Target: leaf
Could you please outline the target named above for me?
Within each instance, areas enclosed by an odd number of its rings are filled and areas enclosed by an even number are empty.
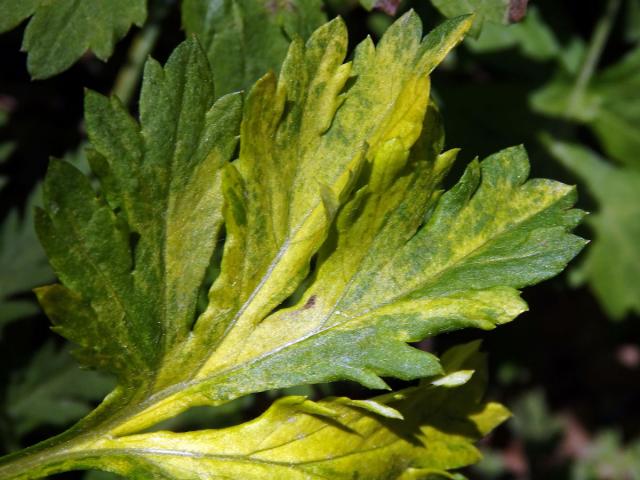
[[[475,14],[475,18],[473,26],[469,33],[476,38],[479,35],[485,25],[490,22],[501,24],[506,24],[519,21],[525,16],[528,0],[431,0],[431,2],[444,16],[449,18],[465,14]]]
[[[624,446],[622,436],[617,430],[603,430],[585,450],[584,455],[574,463],[571,470],[572,480],[588,480],[596,478],[605,472],[613,478],[635,478],[640,476],[640,440],[636,439]]]
[[[77,420],[91,411],[95,403],[99,402],[113,387],[113,382],[102,373],[80,369],[66,350],[59,350],[50,342],[38,350],[24,370],[13,373],[6,390],[6,413],[16,434],[21,437],[43,425],[65,426]]]
[[[321,0],[276,0],[272,1],[256,0],[184,0],[181,7],[183,25],[188,35],[197,34],[204,47],[215,75],[216,94],[220,96],[232,92],[247,89],[259,78],[270,70],[278,72],[285,57],[291,39],[298,37],[307,39],[315,29],[326,21]]]
[[[50,77],[67,69],[89,49],[100,59],[106,61],[112,54],[115,42],[124,36],[133,24],[141,26],[146,18],[146,0],[0,0],[0,32],[6,32],[16,27],[27,18],[31,17],[25,32],[22,49],[29,53],[27,66],[32,78],[41,79]]]
[[[64,162],[52,162],[45,183],[45,208],[37,216],[38,233],[62,284],[38,289],[39,300],[60,333],[79,344],[82,362],[117,373],[120,384],[99,408],[75,426],[37,449],[51,448],[55,455],[38,473],[49,474],[74,467],[86,468],[98,439],[128,442],[136,434],[193,406],[219,405],[253,392],[346,379],[374,388],[387,388],[382,376],[410,379],[443,374],[438,358],[406,344],[446,331],[467,327],[490,329],[513,318],[527,308],[517,290],[557,274],[585,243],[569,233],[583,214],[573,209],[575,189],[550,180],[528,180],[528,158],[519,146],[470,164],[458,184],[444,194],[441,183],[457,152],[442,152],[444,137],[437,110],[429,101],[429,74],[459,41],[470,25],[469,16],[447,21],[423,39],[420,21],[411,11],[392,25],[376,47],[369,38],[356,47],[353,62],[343,64],[347,51],[347,31],[339,18],[318,29],[307,42],[294,39],[278,79],[270,72],[258,81],[245,100],[237,159],[228,164],[236,145],[240,96],[224,96],[214,104],[215,91],[204,53],[193,38],[178,48],[163,70],[154,60],[147,64],[140,103],[140,124],[127,115],[120,103],[91,93],[87,98],[87,128],[93,149],[88,158],[101,184],[98,196],[86,177]],[[211,287],[207,309],[199,315],[195,306],[219,238],[224,247],[218,275]],[[397,417],[387,406],[359,402],[357,408]],[[468,379],[469,371],[449,377],[439,388],[452,388]]]
[[[523,150],[510,150],[470,167],[458,186],[438,200],[438,186],[455,156],[451,152],[438,156],[442,144],[436,123],[427,125],[425,141],[410,154],[407,148],[418,140],[428,99],[428,73],[465,30],[469,20],[457,20],[442,26],[421,43],[418,19],[410,13],[392,27],[376,50],[368,40],[358,47],[352,73],[357,79],[342,99],[337,97],[350,73],[350,65],[340,66],[346,52],[346,31],[339,20],[319,29],[306,45],[294,40],[279,83],[269,74],[259,81],[247,98],[242,126],[239,159],[224,170],[226,243],[220,273],[211,290],[209,306],[190,331],[194,310],[179,310],[173,298],[165,299],[165,311],[140,311],[134,294],[142,287],[143,306],[162,304],[162,291],[182,291],[193,305],[199,283],[185,278],[188,263],[210,258],[216,231],[207,215],[192,215],[193,226],[180,225],[181,241],[167,246],[151,243],[154,225],[164,220],[164,204],[181,204],[179,194],[189,189],[160,190],[157,212],[135,211],[152,204],[153,192],[145,192],[143,203],[128,199],[136,193],[129,168],[118,167],[129,152],[111,153],[101,143],[129,148],[136,140],[101,136],[124,130],[124,118],[119,124],[93,123],[95,105],[88,104],[88,129],[113,174],[101,175],[110,206],[122,208],[122,215],[101,226],[107,206],[96,205],[94,211],[73,213],[94,194],[79,192],[82,178],[55,162],[46,182],[49,217],[40,216],[39,228],[61,278],[72,290],[55,287],[40,291],[43,304],[65,335],[86,344],[108,338],[86,330],[88,309],[74,309],[71,323],[62,314],[71,302],[106,302],[104,290],[117,288],[131,327],[114,330],[118,317],[97,320],[136,356],[125,362],[127,379],[154,376],[154,384],[147,386],[161,401],[119,432],[138,429],[190,405],[222,403],[250,392],[342,378],[355,380],[371,388],[385,388],[381,375],[410,379],[440,373],[438,359],[404,344],[439,332],[469,326],[488,328],[510,320],[526,308],[515,289],[556,274],[582,246],[582,241],[565,233],[582,215],[568,210],[575,197],[571,188],[540,180],[523,185],[529,169]],[[80,251],[76,261],[60,243],[69,227],[82,232],[76,242],[88,244],[82,250],[99,254],[89,271]],[[317,268],[302,298],[291,308],[271,311],[290,296],[308,275],[310,260],[318,252]],[[200,236],[203,227],[212,228],[208,248],[202,255],[183,237],[191,232]],[[127,221],[138,235],[132,276],[125,228],[117,220]],[[98,289],[95,276],[96,267],[115,280]],[[93,214],[101,235],[81,230]],[[141,105],[143,132],[148,107],[144,87]],[[164,278],[158,278],[154,261],[166,267]],[[390,89],[377,89],[383,71]],[[154,257],[158,250],[176,257]],[[78,186],[64,185],[76,175]],[[361,355],[353,355],[354,345],[361,345]],[[285,99],[291,106],[282,118]],[[171,386],[179,383],[184,387],[174,393]],[[112,305],[100,307],[113,316]],[[174,64],[170,62],[166,75],[170,78]],[[73,217],[88,216],[82,224]],[[316,79],[303,72],[319,72]],[[146,289],[157,284],[158,293]],[[162,341],[162,350],[151,346]],[[355,188],[350,201],[343,200]],[[144,318],[160,318],[154,324]],[[119,358],[115,350],[107,357]]]
[[[449,475],[448,471],[476,462],[480,456],[473,443],[508,418],[510,413],[499,404],[482,402],[486,376],[485,357],[477,352],[479,343],[475,343],[446,353],[443,357],[444,369],[450,374],[448,359],[467,349],[461,368],[477,371],[472,380],[462,387],[449,388],[427,384],[370,400],[401,412],[406,421],[381,416],[346,398],[335,398],[314,402],[302,397],[287,397],[277,401],[268,411],[253,421],[226,429],[184,433],[158,432],[131,436],[123,439],[97,439],[93,446],[93,458],[86,459],[89,463],[134,479],[150,478],[195,479],[231,478],[254,479],[274,478],[285,479],[322,478],[341,479],[364,478],[373,480],[424,478],[428,475]]]
[[[594,231],[595,239],[579,269],[574,274],[574,280],[578,283],[588,282],[591,288],[607,313],[612,319],[621,319],[629,313],[640,313],[640,297],[638,290],[640,279],[640,253],[637,247],[640,236],[640,173],[630,167],[617,167],[606,161],[590,150],[578,145],[555,141],[547,140],[548,149],[562,164],[581,178],[586,184],[587,188],[597,201],[599,206],[598,211],[589,217],[589,224]]]
[[[527,57],[537,61],[546,61],[558,57],[561,51],[560,46],[553,32],[543,19],[538,9],[534,5],[528,9],[526,17],[520,22],[507,26],[488,22],[484,24],[480,35],[477,39],[468,38],[464,44],[471,50],[480,53],[517,47]]]
[[[307,374],[304,363],[316,358],[299,359],[300,376],[291,376],[289,362],[308,351],[302,337],[283,355],[274,355],[279,368],[268,367],[272,354],[256,362],[263,349],[278,354],[282,342],[242,353],[238,346],[248,339],[273,308],[290,296],[307,275],[309,262],[325,240],[338,205],[354,183],[368,145],[369,159],[388,141],[412,143],[418,138],[428,98],[428,73],[460,39],[469,22],[463,18],[444,25],[421,43],[419,21],[413,14],[401,19],[375,50],[370,40],[360,46],[353,66],[341,64],[346,52],[346,30],[339,19],[319,29],[305,46],[300,40],[294,40],[279,83],[271,73],[259,81],[248,97],[241,132],[240,158],[224,169],[222,189],[226,197],[224,210],[227,237],[220,275],[211,289],[209,307],[194,323],[197,295],[221,225],[220,169],[234,150],[239,96],[224,97],[207,113],[214,96],[206,60],[196,42],[190,39],[174,53],[163,72],[154,61],[147,66],[141,101],[141,132],[117,101],[90,94],[87,99],[87,127],[94,150],[89,159],[101,182],[107,202],[95,196],[86,179],[66,163],[52,162],[45,184],[45,208],[37,218],[38,232],[62,283],[38,290],[40,300],[59,332],[82,346],[80,354],[85,363],[116,372],[127,389],[127,402],[159,392],[159,404],[130,424],[132,429],[167,418],[190,405],[221,403],[251,392],[340,378],[358,379],[371,386],[382,386],[381,381],[358,365],[341,367],[325,360]],[[356,323],[344,335],[327,332],[327,347],[315,356],[336,348],[342,351],[359,328]],[[403,377],[440,371],[437,362],[430,357]],[[406,360],[424,356],[396,341]],[[359,77],[346,94],[339,94],[350,74]],[[380,72],[386,72],[388,89],[378,89]],[[183,385],[186,392],[172,392],[175,384]],[[405,47],[402,56],[397,55],[398,45]],[[283,117],[284,101],[291,105]],[[225,379],[227,369],[237,376]],[[437,177],[424,177],[428,185]],[[274,376],[265,379],[267,368]],[[305,327],[316,328],[311,320]]]
[[[11,210],[0,226],[0,337],[2,327],[10,322],[29,315],[37,313],[38,309],[34,301],[16,296],[53,279],[53,274],[48,264],[44,251],[40,245],[33,226],[33,211],[40,196],[40,189],[36,189],[30,196],[25,209],[24,218],[20,218],[19,212],[15,209]]]
[[[147,63],[141,97],[141,126],[136,125],[116,98],[110,100],[94,93],[88,94],[86,102],[88,133],[94,149],[88,153],[92,168],[100,180],[106,199],[97,198],[86,178],[66,162],[52,161],[44,186],[44,201],[47,212],[40,211],[36,219],[37,229],[57,275],[69,288],[54,286],[38,290],[43,300],[58,330],[84,347],[80,353],[86,363],[111,370],[127,382],[143,382],[154,377],[162,350],[188,336],[192,322],[199,288],[214,248],[221,222],[220,169],[234,151],[241,102],[237,95],[224,97],[213,105],[213,86],[209,67],[198,44],[191,39],[177,49],[164,70],[153,60]],[[120,345],[129,345],[130,349],[124,352]]]
[[[538,111],[549,115],[566,117],[588,125],[594,132],[600,141],[603,149],[609,156],[625,165],[640,169],[640,161],[637,153],[640,148],[640,99],[637,94],[640,84],[640,48],[636,48],[616,64],[595,75],[583,95],[578,98],[578,102],[570,109],[568,103],[572,96],[574,77],[561,70],[554,80],[535,93],[532,99],[532,105]]]

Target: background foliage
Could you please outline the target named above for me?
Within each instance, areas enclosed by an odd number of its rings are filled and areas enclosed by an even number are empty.
[[[506,26],[510,13],[504,1],[436,1],[416,0],[399,2],[377,2],[309,1],[300,15],[265,16],[260,0],[229,2],[185,0],[182,6],[170,0],[131,3],[118,18],[90,30],[69,22],[57,26],[72,29],[72,46],[59,56],[36,33],[45,18],[46,3],[2,1],[2,9],[32,4],[32,9],[0,22],[0,30],[8,30],[33,13],[30,21],[0,37],[3,67],[0,71],[0,298],[0,447],[4,453],[28,445],[59,431],[87,412],[111,388],[111,378],[79,368],[68,356],[65,342],[48,331],[48,321],[39,312],[30,289],[53,279],[32,227],[32,211],[49,155],[66,156],[82,168],[86,162],[80,152],[85,136],[82,114],[83,87],[117,95],[133,106],[141,62],[149,52],[162,62],[187,33],[198,33],[215,68],[227,70],[239,83],[217,85],[219,94],[248,86],[268,68],[277,68],[292,35],[306,36],[327,17],[342,14],[348,24],[352,46],[368,34],[378,38],[396,16],[410,8],[417,9],[428,31],[446,16],[478,9],[480,20],[475,31],[433,76],[433,88],[447,125],[447,147],[462,147],[463,160],[486,155],[510,145],[525,143],[532,160],[532,174],[579,184],[582,207],[593,212],[581,233],[592,242],[567,274],[525,293],[532,312],[486,337],[485,349],[490,352],[492,397],[514,409],[514,419],[494,433],[484,447],[486,460],[467,474],[472,478],[538,479],[640,479],[640,416],[636,413],[640,390],[640,147],[640,0],[532,1],[522,22]],[[173,429],[227,426],[257,415],[281,392],[271,392],[242,399],[218,409],[198,409],[171,420]],[[262,32],[247,43],[258,61],[252,63],[238,49],[224,49],[245,31]],[[447,345],[484,336],[481,332],[466,332],[441,338],[424,347],[442,351]],[[321,386],[285,392],[321,396],[330,388]],[[352,384],[333,387],[330,393],[362,395]],[[38,63],[49,55],[60,60],[49,72]],[[55,23],[45,26],[61,36]],[[97,57],[82,53],[90,46]]]

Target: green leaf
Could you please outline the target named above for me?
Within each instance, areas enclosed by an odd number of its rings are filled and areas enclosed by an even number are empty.
[[[450,18],[465,14],[475,14],[474,24],[470,31],[470,35],[477,37],[487,23],[507,24],[512,22],[516,22],[523,18],[526,12],[527,2],[522,0],[431,0],[431,2],[444,16]]]
[[[31,76],[38,79],[50,77],[67,69],[89,49],[104,62],[110,57],[113,51],[115,42],[124,36],[133,24],[141,26],[146,18],[146,0],[0,0],[0,32],[5,32],[14,28],[27,18],[32,17],[26,29],[22,48],[29,53],[27,65]]]
[[[44,251],[38,241],[33,225],[33,211],[40,196],[40,190],[38,187],[30,196],[22,219],[17,209],[11,210],[0,226],[0,337],[2,327],[8,323],[23,317],[37,313],[38,309],[34,301],[23,298],[16,298],[16,295],[26,292],[53,279],[53,274],[48,264]]]
[[[25,369],[13,373],[6,390],[6,415],[10,419],[14,432],[20,437],[43,425],[65,426],[77,420],[91,411],[95,404],[101,400],[113,387],[113,380],[98,372],[80,369],[66,350],[57,350],[53,343],[46,343],[33,357]]]
[[[321,0],[277,0],[273,1],[255,0],[183,0],[182,5],[182,22],[187,34],[198,36],[204,47],[215,75],[216,94],[220,96],[232,92],[247,89],[259,78],[270,70],[278,72],[286,55],[291,39],[299,37],[307,39],[315,29],[326,21]]]
[[[578,271],[574,271],[574,279],[577,283],[588,282],[603,307],[612,319],[621,319],[629,313],[640,314],[640,298],[637,287],[640,281],[640,253],[637,247],[640,236],[640,172],[628,167],[617,167],[606,161],[592,151],[578,145],[548,140],[548,146],[551,152],[560,162],[584,181],[589,191],[597,200],[599,207],[597,212],[589,217],[589,224],[594,231],[595,239]]]
[[[590,480],[600,477],[604,471],[611,478],[636,478],[640,476],[640,439],[636,439],[624,446],[621,433],[614,430],[603,430],[597,436],[585,450],[584,454],[572,465],[571,474],[571,480]]]
[[[213,85],[208,64],[198,44],[191,39],[176,50],[164,71],[154,60],[147,63],[141,98],[139,127],[116,98],[110,100],[91,92],[86,99],[87,129],[94,149],[88,152],[91,167],[100,179],[105,199],[96,197],[87,178],[66,162],[52,161],[44,186],[45,211],[40,211],[36,219],[37,230],[58,276],[69,287],[55,286],[40,289],[39,294],[58,331],[83,346],[80,354],[87,364],[106,368],[118,374],[127,383],[152,382],[162,355],[169,346],[186,340],[193,321],[198,291],[213,251],[221,222],[220,167],[227,162],[235,147],[241,100],[237,95],[224,97],[213,105]],[[122,352],[121,345],[131,346]]]
[[[626,165],[640,169],[640,160],[637,153],[640,149],[640,97],[636,94],[640,88],[640,48],[635,48],[618,63],[595,75],[585,92],[570,109],[568,103],[573,96],[574,75],[560,71],[554,80],[533,95],[532,104],[536,110],[549,115],[565,117],[585,124],[592,128],[606,153],[614,159]]]
[[[359,46],[353,65],[343,64],[347,40],[343,22],[336,20],[319,29],[305,45],[298,39],[293,42],[279,81],[270,73],[258,82],[246,100],[238,161],[220,171],[235,147],[238,96],[224,97],[209,111],[214,95],[206,60],[195,41],[188,41],[175,52],[164,71],[153,61],[147,66],[141,101],[141,131],[117,102],[90,93],[87,99],[87,127],[94,150],[89,159],[101,182],[106,201],[96,197],[85,178],[65,163],[53,162],[45,183],[45,211],[38,216],[38,231],[64,287],[57,285],[38,290],[40,301],[60,332],[83,347],[80,353],[85,362],[117,373],[131,398],[154,396],[158,403],[121,429],[137,429],[171,416],[191,405],[222,403],[250,392],[343,378],[354,379],[374,388],[383,386],[379,373],[409,378],[440,372],[436,358],[405,346],[410,337],[388,340],[398,356],[396,365],[388,364],[385,343],[351,359],[350,342],[382,341],[391,324],[377,326],[365,318],[339,327],[340,314],[327,317],[328,325],[321,328],[322,317],[300,319],[298,328],[285,331],[281,312],[269,313],[290,296],[307,276],[311,259],[324,243],[339,206],[357,182],[358,173],[379,156],[375,188],[389,188],[408,160],[404,152],[419,137],[428,100],[428,74],[459,40],[470,22],[463,18],[445,24],[421,42],[421,25],[412,13],[399,21],[377,48],[368,40]],[[441,139],[415,151],[424,157],[390,194],[390,208],[413,203],[418,207],[396,241],[400,245],[417,229],[434,193],[434,187],[452,160],[451,153],[436,161]],[[220,187],[225,196],[224,219],[227,238],[220,273],[211,290],[208,309],[196,320],[196,298],[222,222]],[[340,290],[326,291],[327,302],[336,301]],[[356,80],[346,93],[340,93],[351,75]],[[283,330],[283,338],[273,337],[273,329]],[[379,88],[383,71],[387,88]],[[482,298],[473,298],[480,309]]]
[[[45,207],[36,220],[40,237],[62,284],[38,289],[39,300],[60,333],[79,344],[83,362],[117,373],[120,384],[98,409],[68,431],[27,453],[49,459],[38,472],[43,475],[74,468],[89,468],[99,441],[132,442],[148,437],[130,437],[193,406],[220,405],[252,392],[346,379],[374,388],[387,388],[382,376],[410,379],[446,374],[437,357],[406,344],[443,332],[466,327],[490,329],[512,319],[527,308],[517,290],[557,274],[585,243],[569,233],[583,214],[573,209],[575,189],[550,180],[527,180],[529,165],[525,150],[518,146],[469,165],[459,183],[444,194],[441,182],[455,159],[456,151],[442,152],[444,137],[437,109],[429,100],[429,74],[461,39],[471,23],[468,16],[447,21],[423,39],[420,21],[411,11],[391,26],[376,47],[369,38],[356,47],[352,63],[343,63],[347,52],[347,31],[339,18],[318,29],[306,42],[294,38],[278,78],[270,72],[257,82],[245,99],[237,158],[229,163],[237,141],[240,95],[216,97],[204,52],[192,38],[178,48],[163,70],[154,60],[147,64],[141,98],[139,125],[118,102],[90,93],[87,98],[86,124],[92,146],[88,159],[101,184],[98,196],[85,176],[64,162],[52,162],[45,183]],[[199,315],[196,304],[218,241],[224,245],[219,273],[211,287],[207,309]],[[351,407],[397,419],[398,413],[380,401],[349,403]],[[469,368],[455,368],[456,373],[439,379],[438,389],[454,388],[469,379]],[[20,467],[20,460],[0,468],[0,476]],[[157,478],[169,478],[159,465],[153,472]],[[458,353],[450,361],[463,365],[465,355]],[[199,432],[182,437],[200,443]],[[426,476],[427,470],[420,467],[412,477]],[[320,403],[315,413],[329,412]]]
[[[425,478],[429,475],[443,475],[450,479],[448,471],[474,463],[481,457],[472,444],[508,418],[510,413],[499,404],[483,402],[482,398],[485,387],[486,367],[484,356],[478,353],[478,342],[460,347],[443,355],[444,369],[451,374],[458,365],[449,365],[450,357],[458,357],[461,350],[465,350],[461,368],[477,371],[472,380],[462,387],[450,388],[429,384],[372,399],[379,407],[392,408],[401,413],[405,421],[380,415],[347,398],[335,398],[314,402],[302,397],[287,397],[277,401],[268,411],[253,421],[226,429],[184,433],[158,432],[111,439],[98,439],[92,446],[92,456],[84,460],[91,465],[115,472],[132,479],[161,478],[187,480],[224,478],[260,479],[269,478],[287,479],[320,478],[343,479],[361,478],[386,480]]]
[[[543,19],[538,9],[533,5],[528,11],[526,16],[521,22],[507,26],[489,22],[484,24],[481,34],[477,39],[468,38],[464,44],[471,50],[480,53],[517,47],[527,57],[539,61],[546,61],[557,57],[560,53],[560,46],[553,32]]]

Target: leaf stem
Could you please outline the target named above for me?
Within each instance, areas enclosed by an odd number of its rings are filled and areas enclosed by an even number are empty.
[[[594,30],[594,33],[591,39],[588,51],[577,78],[570,96],[567,106],[566,117],[571,118],[580,103],[597,67],[612,28],[622,0],[608,0],[604,14],[598,22]]]
[[[73,465],[69,461],[73,446],[77,447],[81,441],[82,433],[71,429],[63,433],[20,451],[0,458],[0,480],[31,480],[66,471],[73,469]]]

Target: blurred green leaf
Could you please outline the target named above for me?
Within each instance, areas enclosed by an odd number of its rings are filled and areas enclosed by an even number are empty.
[[[308,38],[313,31],[327,20],[322,10],[322,0],[221,0],[183,0],[182,5],[182,21],[188,35],[197,34],[204,47],[215,76],[216,98],[228,93],[248,88],[259,78],[270,70],[278,72],[287,52],[290,41],[296,37]]]
[[[605,431],[600,433],[582,457],[578,459],[572,469],[571,480],[634,480],[640,478],[640,439],[625,447],[622,442],[621,435],[614,431]]]
[[[443,15],[449,18],[471,13],[475,14],[474,24],[470,32],[472,36],[477,37],[487,23],[507,24],[521,19],[525,14],[527,2],[522,0],[431,0],[431,2]]]
[[[640,0],[627,0],[626,25],[625,33],[626,39],[632,42],[640,42]]]
[[[0,0],[0,32],[5,32],[14,28],[27,18],[32,17],[24,33],[23,49],[29,52],[27,64],[31,77],[39,79],[50,77],[67,69],[89,49],[103,61],[110,57],[113,51],[115,42],[124,36],[133,24],[141,26],[146,18],[146,0]]]
[[[522,22],[507,26],[494,23],[486,23],[478,39],[466,38],[465,45],[473,52],[481,53],[512,48],[519,48],[524,56],[539,61],[543,61],[555,58],[560,52],[560,46],[552,30],[544,21],[538,9],[534,7],[530,8],[526,16]]]
[[[64,426],[78,419],[90,411],[114,386],[114,380],[96,371],[82,370],[67,351],[57,349],[53,343],[46,343],[33,357],[30,363],[22,370],[13,373],[7,386],[6,397],[6,414],[12,421],[13,429],[19,438],[42,425]]]
[[[574,270],[573,278],[576,283],[587,281],[609,316],[614,319],[620,319],[630,312],[640,313],[640,231],[640,172],[628,167],[617,167],[606,161],[593,152],[579,145],[547,140],[550,151],[562,164],[581,178],[586,184],[589,191],[599,203],[599,210],[587,219],[594,232],[596,238],[588,250],[579,270]]]
[[[600,141],[603,149],[609,156],[622,163],[640,170],[640,94],[640,47],[632,51],[618,63],[595,75],[584,93],[576,97],[573,92],[576,77],[563,69],[556,76],[554,80],[535,93],[531,99],[533,108],[543,114],[567,118],[588,125],[594,132]],[[570,104],[574,98],[575,102]]]
[[[3,325],[22,317],[34,314],[38,311],[35,301],[35,296],[31,296],[33,300],[22,298],[15,298],[15,296],[52,280],[53,275],[44,252],[37,238],[33,223],[33,211],[40,195],[40,189],[38,188],[31,194],[22,219],[17,209],[12,210],[0,225],[0,336]]]
[[[535,389],[526,393],[519,398],[513,407],[513,419],[510,424],[513,430],[517,433],[518,437],[531,442],[541,443],[550,441],[560,433],[562,429],[562,423],[559,418],[553,415],[548,408],[544,393],[542,390]]]

